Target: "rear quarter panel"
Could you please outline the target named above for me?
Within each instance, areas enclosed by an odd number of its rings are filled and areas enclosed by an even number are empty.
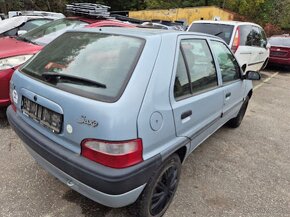
[[[177,39],[175,34],[175,37],[163,37],[162,42],[154,68],[142,105],[138,118],[138,135],[143,141],[143,158],[147,159],[155,155],[163,152],[167,152],[186,139],[183,137],[176,137],[173,114],[170,102],[169,91],[172,76],[175,57]]]

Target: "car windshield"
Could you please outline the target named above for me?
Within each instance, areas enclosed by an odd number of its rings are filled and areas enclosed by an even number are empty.
[[[26,74],[42,81],[59,89],[92,99],[109,102],[116,101],[121,95],[135,67],[143,49],[144,43],[144,39],[125,36],[100,33],[76,32],[67,32],[49,44],[37,55],[20,70]]]
[[[270,45],[275,46],[290,47],[290,38],[288,37],[271,37],[269,40]]]
[[[234,26],[230,25],[221,24],[207,23],[193,23],[188,31],[195,32],[197,32],[209,34],[217,36],[221,38],[229,45],[231,39]]]
[[[36,28],[21,36],[21,38],[23,38],[28,41],[41,45],[45,45],[49,43],[67,30],[72,29],[79,27],[81,27],[87,25],[87,23],[76,19],[69,19],[65,18],[63,19],[55,20],[55,21],[48,23]]]

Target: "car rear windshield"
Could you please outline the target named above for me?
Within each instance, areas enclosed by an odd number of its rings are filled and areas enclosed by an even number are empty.
[[[67,32],[48,45],[37,55],[29,62],[21,68],[22,72],[56,88],[82,96],[93,99],[108,102],[113,102],[117,101],[123,92],[135,67],[143,49],[145,41],[144,39],[126,36],[100,33],[84,32]]]
[[[188,31],[195,32],[197,32],[209,34],[217,36],[221,38],[229,45],[231,39],[234,26],[230,25],[222,24],[202,23],[193,23]]]
[[[275,46],[277,46],[290,47],[290,37],[271,37],[269,40],[270,45]]]
[[[67,30],[76,28],[77,27],[81,27],[87,25],[88,23],[75,19],[69,19],[65,18],[63,19],[55,20],[55,21],[45,24],[36,28],[21,36],[21,38],[23,38],[27,40],[41,45],[45,45]]]

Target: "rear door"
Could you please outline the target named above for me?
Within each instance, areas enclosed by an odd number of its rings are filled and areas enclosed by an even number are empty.
[[[251,63],[251,61],[252,55],[254,51],[252,49],[252,34],[251,36],[252,26],[250,25],[241,25],[237,27],[238,34],[240,35],[240,44],[235,54],[236,57],[241,67],[242,66],[245,64],[247,65]]]
[[[248,65],[248,66],[247,70],[251,70],[258,71],[260,70],[265,60],[264,56],[266,55],[265,52],[265,47],[263,47],[263,37],[261,31],[261,29],[257,26],[252,26],[252,48],[251,46],[252,54],[251,61]]]
[[[223,95],[223,100],[224,104],[223,107],[223,118],[228,119],[234,117],[239,110],[243,102],[244,87],[244,83],[241,77],[241,70],[239,65],[233,54],[232,54],[227,46],[222,41],[211,40],[211,46],[212,50],[216,57],[219,64],[219,68],[221,72],[222,77]]]
[[[179,41],[179,49],[176,55],[175,71],[174,76],[174,85],[171,98],[171,103],[173,111],[177,136],[184,136],[190,138],[192,141],[192,149],[196,147],[199,143],[216,130],[221,117],[223,102],[223,91],[219,84],[220,84],[216,68],[214,62],[212,54],[209,48],[208,41],[200,38],[190,38],[182,37]]]

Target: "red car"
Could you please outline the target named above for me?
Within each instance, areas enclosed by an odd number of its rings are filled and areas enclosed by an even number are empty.
[[[33,30],[19,37],[8,37],[0,38],[0,103],[0,107],[4,107],[10,105],[9,92],[9,83],[13,73],[15,69],[28,60],[32,56],[43,48],[47,44],[67,30],[85,26],[90,27],[103,27],[107,26],[126,27],[135,27],[134,25],[125,23],[115,20],[98,20],[85,18],[75,17],[73,18],[67,18],[61,19],[48,23]]]
[[[272,64],[281,65],[290,66],[290,37],[288,34],[286,35],[272,36],[269,40],[270,45],[271,43],[270,54],[269,63]]]

